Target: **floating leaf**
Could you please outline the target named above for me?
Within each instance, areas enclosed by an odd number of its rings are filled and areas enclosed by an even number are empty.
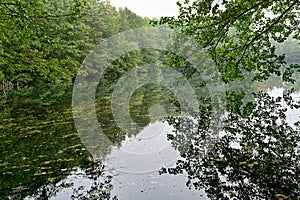
[[[46,164],[46,165],[52,162],[53,161],[46,161],[41,164]]]
[[[56,179],[52,177],[50,178],[48,178],[46,179],[52,183],[55,182]]]
[[[247,164],[247,166],[251,168],[255,165],[259,163],[255,162],[251,164]]]

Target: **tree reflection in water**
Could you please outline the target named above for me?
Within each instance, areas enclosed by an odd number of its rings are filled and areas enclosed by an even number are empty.
[[[293,101],[290,92],[286,92],[282,97],[272,97],[265,93],[261,92],[255,95],[255,101],[248,104],[239,111],[232,111],[227,113],[224,127],[220,132],[220,137],[214,143],[214,145],[206,145],[203,138],[211,134],[207,127],[210,117],[203,117],[199,121],[198,127],[196,131],[191,127],[196,125],[192,120],[180,119],[184,123],[190,123],[190,126],[184,126],[187,130],[176,131],[169,136],[173,146],[180,151],[182,159],[178,160],[174,168],[163,168],[160,173],[179,174],[185,172],[188,174],[188,179],[186,184],[189,188],[204,189],[210,199],[281,199],[299,199],[300,195],[300,164],[299,149],[300,139],[299,134],[300,122],[298,121],[294,124],[290,124],[287,119],[287,111],[291,109],[299,108],[298,103]],[[205,156],[203,156],[204,150],[204,146],[210,146]],[[169,123],[177,124],[178,120],[174,119],[169,119]],[[183,133],[194,132],[188,136]],[[299,118],[299,111],[295,117]]]
[[[78,170],[74,172],[65,179],[55,184],[50,184],[44,185],[36,191],[36,193],[30,197],[25,198],[28,199],[42,200],[47,199],[55,199],[56,195],[60,199],[89,200],[99,200],[97,199],[106,200],[117,200],[117,197],[111,195],[111,190],[113,189],[112,180],[112,176],[105,173],[105,167],[102,163],[98,162],[91,161],[86,164],[85,169]],[[72,195],[66,196],[60,192],[64,190],[68,190]],[[78,181],[82,184],[76,185],[75,179],[81,179],[84,183],[83,185],[81,181]]]

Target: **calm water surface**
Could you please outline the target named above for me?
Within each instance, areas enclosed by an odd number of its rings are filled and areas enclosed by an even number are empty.
[[[188,178],[186,171],[177,174],[159,173],[162,167],[174,167],[177,160],[181,158],[179,149],[174,148],[167,136],[174,131],[174,126],[163,120],[150,121],[148,116],[144,116],[139,113],[135,116],[140,116],[142,129],[132,135],[122,134],[112,119],[111,113],[103,111],[99,120],[108,136],[112,138],[113,145],[109,146],[105,155],[99,161],[95,162],[80,140],[76,132],[70,107],[66,106],[45,107],[34,104],[12,105],[4,111],[0,128],[1,135],[0,180],[0,199],[50,199],[54,200],[77,199],[118,199],[122,200],[155,199],[175,200],[188,199],[209,199],[203,189],[199,190],[187,187],[186,183]],[[299,120],[299,109],[288,109],[286,119],[291,125]],[[282,96],[282,89],[275,89],[268,93],[275,97]],[[295,99],[300,99],[300,94],[294,94]],[[106,108],[101,103],[100,108]]]

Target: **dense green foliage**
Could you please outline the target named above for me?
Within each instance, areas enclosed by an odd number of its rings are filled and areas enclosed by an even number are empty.
[[[127,9],[118,11],[108,3],[91,0],[92,1],[83,0],[49,1],[41,2],[36,0],[24,1],[11,1],[0,2],[1,20],[0,32],[4,34],[0,37],[0,77],[1,85],[0,90],[5,96],[16,93],[23,96],[30,96],[31,100],[35,97],[39,101],[47,99],[47,97],[58,97],[62,95],[67,87],[71,85],[79,67],[89,52],[105,38],[109,37],[121,31],[148,25],[147,20],[139,17]]]
[[[180,28],[183,34],[193,37],[205,48],[207,48],[209,54],[222,74],[224,82],[228,82],[243,77],[243,72],[258,70],[259,72],[255,78],[260,80],[265,79],[272,73],[280,74],[280,67],[284,62],[284,56],[276,54],[275,47],[272,41],[283,43],[292,33],[295,39],[299,39],[299,31],[297,27],[299,16],[299,1],[272,1],[266,0],[258,1],[254,0],[240,1],[219,1],[216,3],[212,1],[198,1],[190,2],[187,0],[182,3],[177,2],[181,13],[178,17],[167,17],[163,18],[158,22],[163,24],[167,23],[171,28]]]

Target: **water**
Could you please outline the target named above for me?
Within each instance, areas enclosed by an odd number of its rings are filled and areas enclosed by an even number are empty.
[[[113,177],[112,182],[113,188],[111,192],[111,196],[117,196],[119,200],[136,199],[173,199],[177,200],[186,199],[207,199],[204,191],[190,190],[185,186],[186,174],[175,176],[165,175],[159,175],[158,171],[159,171],[161,167],[173,166],[176,161],[180,156],[178,152],[172,147],[166,136],[173,128],[165,122],[165,123],[159,121],[150,124],[134,137],[128,137],[122,142],[120,147],[113,147],[111,152],[104,161],[105,168],[104,170]],[[74,187],[79,187],[84,185],[87,192],[93,184],[94,182],[79,175],[85,172],[81,170],[77,170],[73,175],[67,177],[66,182],[74,183]],[[57,196],[51,199],[70,199],[72,194],[72,189],[66,189],[58,193]]]
[[[242,161],[244,155],[237,154],[236,162],[231,163],[226,161],[229,171],[219,175],[223,183],[217,183],[212,172],[217,167],[221,169],[223,165],[217,163],[205,168],[196,156],[198,147],[196,142],[185,151],[175,146],[174,140],[168,140],[167,135],[175,131],[174,125],[163,120],[152,119],[145,111],[143,116],[138,110],[132,112],[134,120],[138,119],[142,129],[130,135],[124,134],[113,121],[109,108],[104,102],[100,102],[98,106],[102,109],[99,122],[112,142],[100,160],[95,161],[81,142],[74,126],[71,109],[69,105],[42,106],[34,104],[18,105],[10,105],[11,110],[6,110],[5,116],[0,125],[1,138],[0,177],[0,199],[24,199],[28,200],[41,199],[47,197],[51,199],[89,199],[111,199],[115,197],[120,200],[157,199],[173,200],[190,199],[209,199],[203,188],[207,190],[211,196],[223,195],[228,197],[239,194],[255,195],[255,191],[260,194],[256,187],[263,187],[269,194],[261,193],[266,196],[280,193],[296,195],[295,191],[299,185],[299,177],[294,172],[294,166],[299,164],[299,160],[285,161],[284,166],[281,162],[277,164],[270,161],[269,169],[264,168],[260,161],[249,160]],[[277,186],[279,189],[264,186],[265,181],[272,185],[272,180],[268,180],[269,175],[255,175],[260,169],[265,173],[279,169],[280,174],[273,174],[276,180],[283,180],[285,176],[289,177],[289,185]],[[231,177],[238,177],[239,173],[243,174],[245,191],[236,187],[234,191],[220,185],[231,182],[235,183]],[[288,109],[286,113],[286,119],[291,126],[297,128],[293,124],[299,120],[299,109]],[[177,160],[189,161],[189,165],[178,168],[182,170],[169,173],[161,173],[162,167],[169,168],[175,168]],[[282,96],[282,89],[274,89],[269,94],[275,97]],[[290,146],[282,146],[286,151],[286,155],[290,152],[296,151],[297,147],[293,147],[291,142]],[[235,144],[232,149],[240,150],[246,148]],[[189,180],[195,181],[195,187],[185,183]],[[253,178],[242,171],[249,170],[253,173]],[[276,147],[281,151],[281,145],[287,145],[284,141]],[[300,94],[293,94],[293,98],[299,100]],[[197,180],[197,175],[201,175],[203,179]],[[286,103],[281,102],[282,107],[287,107]],[[247,182],[253,185],[248,189]],[[151,105],[145,105],[147,109],[151,108]],[[189,150],[194,150],[194,154],[190,154]],[[261,157],[274,154],[262,154]],[[288,169],[293,173],[288,173],[284,168]],[[230,169],[237,169],[233,174]],[[217,150],[221,155],[224,151]],[[190,155],[184,158],[180,155]],[[262,159],[268,160],[268,156]],[[201,187],[196,186],[203,183]],[[299,140],[295,136],[294,140]]]

